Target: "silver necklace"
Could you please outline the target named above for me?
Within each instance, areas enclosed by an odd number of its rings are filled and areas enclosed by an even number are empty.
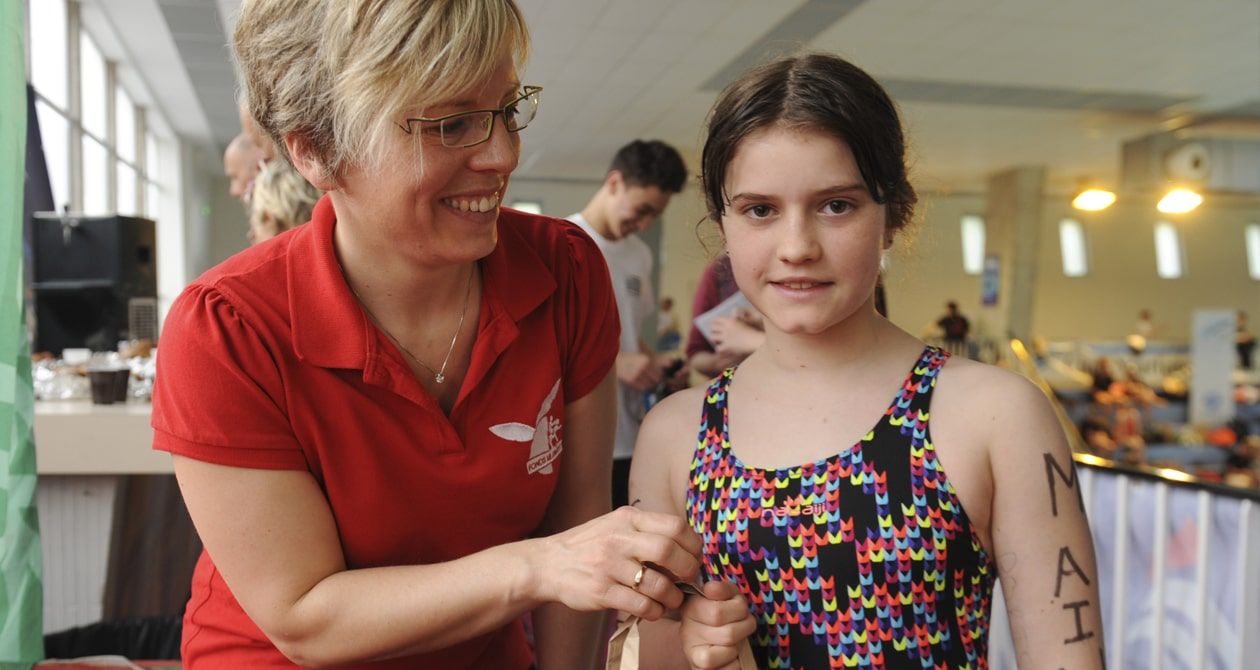
[[[425,363],[408,349],[382,325],[380,321],[367,306],[365,302],[355,289],[351,286],[351,290],[365,312],[379,329],[403,352],[414,361],[433,374],[435,383],[443,384],[445,380],[444,373],[465,321],[470,297],[473,274],[476,268],[475,263],[470,270],[466,288],[466,292],[460,319],[445,357],[440,368],[436,370]]]

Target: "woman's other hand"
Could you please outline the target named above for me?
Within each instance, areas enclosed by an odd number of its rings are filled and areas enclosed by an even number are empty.
[[[681,607],[680,636],[684,653],[689,664],[697,670],[725,669],[738,670],[739,645],[755,631],[756,623],[748,608],[746,601],[733,584],[725,581],[705,583],[703,590],[704,598],[694,597],[687,599]]]
[[[663,367],[654,356],[641,352],[622,352],[617,355],[616,362],[616,374],[619,381],[624,384],[640,391],[648,391],[659,385],[663,378]]]
[[[668,610],[677,609],[683,602],[683,594],[673,583],[678,580],[693,581],[699,573],[700,541],[682,519],[677,516],[624,507],[563,532],[542,539],[539,552],[533,557],[539,600],[561,602],[572,610],[585,611],[612,609],[624,611],[647,620],[657,620]]]

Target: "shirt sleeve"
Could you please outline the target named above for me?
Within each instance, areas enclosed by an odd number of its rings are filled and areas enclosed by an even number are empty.
[[[185,290],[171,307],[159,342],[152,417],[155,449],[217,464],[251,468],[307,470],[308,466],[303,451],[294,434],[286,410],[284,381],[272,352],[263,339],[221,292],[196,283]]]
[[[582,398],[604,379],[614,364],[620,345],[621,327],[608,269],[602,254],[594,242],[577,225],[567,225],[564,234],[568,249],[568,276],[561,279],[558,294],[563,303],[558,309],[565,319],[561,332],[566,336],[561,349],[565,372],[564,395],[566,403]]]

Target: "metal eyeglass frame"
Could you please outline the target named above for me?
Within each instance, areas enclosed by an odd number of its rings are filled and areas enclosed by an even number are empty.
[[[400,128],[409,135],[414,133],[412,126],[416,123],[437,123],[440,137],[443,146],[453,148],[466,148],[476,146],[490,140],[493,134],[494,116],[503,116],[505,129],[509,132],[515,133],[527,127],[532,122],[533,118],[524,125],[512,129],[507,126],[507,116],[509,108],[519,105],[523,101],[538,95],[544,88],[540,86],[523,86],[521,95],[499,108],[481,109],[464,111],[437,117],[428,117],[408,118],[404,120],[405,124],[399,124]],[[442,129],[444,122],[453,119],[487,113],[491,113],[490,122],[486,127],[485,137],[471,143],[450,145],[446,144],[446,136]],[[537,102],[535,108],[535,119],[537,111]]]

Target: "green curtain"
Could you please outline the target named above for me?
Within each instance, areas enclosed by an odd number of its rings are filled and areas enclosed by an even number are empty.
[[[22,279],[22,225],[26,122],[25,56],[24,45],[24,2],[0,1],[0,148],[0,256],[0,437],[0,464],[0,668],[26,668],[43,658],[42,625],[42,561],[35,499],[36,475],[33,433],[33,392],[29,352],[24,323],[24,289]]]

